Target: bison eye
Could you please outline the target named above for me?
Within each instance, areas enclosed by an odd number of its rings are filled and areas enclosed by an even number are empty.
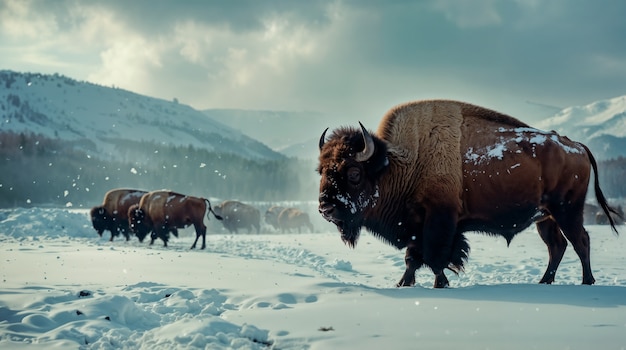
[[[349,182],[355,185],[359,184],[361,179],[361,172],[359,168],[355,167],[352,167],[348,169],[347,173],[347,177]]]

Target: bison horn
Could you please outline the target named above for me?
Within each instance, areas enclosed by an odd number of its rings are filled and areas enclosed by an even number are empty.
[[[320,138],[319,143],[319,150],[321,151],[322,148],[325,142],[325,135],[328,129],[327,127],[323,132]]]
[[[361,152],[357,153],[355,159],[359,162],[363,162],[369,160],[374,153],[375,149],[374,141],[372,137],[360,121],[359,124],[361,127],[365,146]]]

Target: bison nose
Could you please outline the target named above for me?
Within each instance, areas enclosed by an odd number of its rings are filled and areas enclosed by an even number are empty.
[[[333,215],[335,211],[335,205],[325,202],[321,202],[319,206],[319,211],[322,216],[327,219],[333,218]]]

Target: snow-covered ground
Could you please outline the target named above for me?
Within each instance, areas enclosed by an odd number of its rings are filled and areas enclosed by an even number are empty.
[[[277,234],[266,228],[261,235],[208,233],[206,250],[189,250],[194,234],[187,228],[165,248],[158,242],[153,246],[133,240],[108,242],[108,232],[100,239],[92,228],[85,210],[31,208],[0,211],[0,348],[153,349],[198,348],[219,349],[541,349],[624,349],[626,344],[626,243],[606,226],[589,226],[592,248],[592,266],[597,282],[595,286],[581,286],[581,266],[570,246],[563,260],[554,285],[537,285],[547,263],[547,250],[532,228],[515,238],[508,249],[504,239],[470,234],[472,250],[465,274],[449,275],[451,289],[432,290],[433,276],[424,268],[417,273],[418,286],[400,289],[393,287],[404,271],[403,253],[364,233],[355,251],[345,247],[331,225],[320,227],[318,233],[296,234]]]

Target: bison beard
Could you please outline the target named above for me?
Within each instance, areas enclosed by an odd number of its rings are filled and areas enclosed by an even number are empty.
[[[351,220],[349,225],[341,222],[335,223],[337,226],[341,234],[341,238],[343,242],[351,248],[355,248],[358,241],[359,235],[360,237],[361,224],[356,224]]]
[[[361,211],[370,205],[376,205],[374,200],[365,202],[361,201],[357,202],[348,201],[342,196],[340,202],[344,205],[340,206],[336,205],[320,206],[319,211],[322,216],[328,221],[336,225],[337,228],[341,235],[341,240],[351,248],[355,248],[363,225],[363,216],[354,214],[361,214]],[[337,198],[337,195],[324,195],[323,198],[330,196]]]

